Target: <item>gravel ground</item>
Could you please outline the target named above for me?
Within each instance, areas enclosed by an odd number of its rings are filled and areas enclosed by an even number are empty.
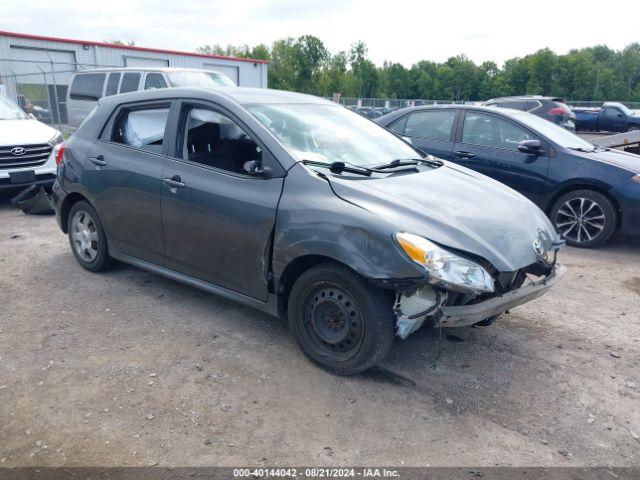
[[[443,329],[441,342],[436,330],[421,330],[404,341],[397,340],[386,362],[371,372],[351,378],[336,377],[314,367],[297,351],[282,321],[126,265],[104,274],[91,274],[78,266],[53,218],[27,216],[10,206],[5,195],[0,200],[0,466],[79,466],[332,465],[455,466],[459,465],[568,466],[640,466],[640,240],[618,239],[597,250],[564,249],[560,260],[570,268],[561,285],[540,299],[516,309],[488,328]]]

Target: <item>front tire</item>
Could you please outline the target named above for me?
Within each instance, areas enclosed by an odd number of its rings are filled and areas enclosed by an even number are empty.
[[[109,257],[106,238],[105,234],[97,213],[89,203],[85,201],[79,201],[73,205],[69,213],[67,228],[70,245],[73,253],[76,259],[82,267],[90,271],[95,272],[106,270],[111,266],[111,258]]]
[[[382,361],[390,349],[394,338],[395,320],[392,309],[393,298],[390,292],[375,287],[347,268],[336,263],[325,263],[312,268],[303,273],[296,281],[291,290],[288,303],[288,323],[298,346],[307,357],[322,368],[339,375],[350,375],[362,372]]]
[[[610,200],[600,193],[590,190],[577,190],[568,193],[559,198],[552,208],[550,217],[557,231],[563,235],[568,245],[584,248],[594,247],[602,244],[608,240],[615,231],[617,218],[615,209]]]

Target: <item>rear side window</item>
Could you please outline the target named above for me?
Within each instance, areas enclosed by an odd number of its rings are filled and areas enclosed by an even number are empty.
[[[118,85],[120,80],[121,73],[110,73],[108,79],[105,94],[105,96],[109,96],[117,94]]]
[[[404,134],[408,136],[430,139],[445,140],[449,140],[452,128],[456,114],[456,110],[431,110],[411,114],[407,119]]]
[[[167,86],[165,81],[162,75],[158,73],[147,73],[145,81],[145,87],[144,85],[145,90],[153,89],[166,88]]]
[[[505,108],[517,109],[518,110],[527,111],[528,109],[528,102],[524,100],[512,100],[514,101],[509,101],[505,102],[502,106]]]
[[[146,108],[125,109],[120,112],[114,126],[111,139],[114,143],[119,143],[143,150],[155,153],[161,153],[167,120],[169,113],[169,105]]]
[[[122,82],[120,88],[120,93],[125,93],[135,91],[137,91],[140,80],[141,74],[136,72],[128,72],[123,75]]]
[[[101,98],[106,74],[102,73],[87,73],[85,74],[77,74],[74,78],[70,90],[69,96],[71,99],[86,100],[95,100]]]
[[[609,107],[611,108],[605,108],[603,113],[604,115],[605,116],[611,118],[616,118],[620,112],[618,109]]]

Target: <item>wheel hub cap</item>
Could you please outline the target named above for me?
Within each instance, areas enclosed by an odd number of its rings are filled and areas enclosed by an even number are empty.
[[[363,335],[363,319],[360,309],[350,294],[338,286],[319,286],[312,290],[308,296],[305,305],[305,318],[304,327],[313,345],[314,350],[324,354],[329,353],[334,356],[347,358],[355,354],[359,348]]]
[[[72,243],[77,254],[85,261],[90,262],[96,258],[98,253],[98,236],[95,222],[89,213],[82,211],[78,211],[74,216],[72,223],[71,234]]]
[[[601,206],[592,200],[580,197],[569,200],[560,207],[556,215],[555,222],[557,228],[564,237],[574,242],[579,243],[587,242],[593,240],[601,234],[605,227],[605,217],[604,212]]]

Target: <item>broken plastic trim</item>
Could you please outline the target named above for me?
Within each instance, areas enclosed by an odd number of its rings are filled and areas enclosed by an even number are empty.
[[[17,195],[9,200],[26,214],[37,215],[53,214],[54,212],[52,201],[49,192],[47,192],[45,188],[35,184],[33,184],[23,190]]]
[[[436,289],[431,289],[428,285],[422,288],[428,288],[434,293],[435,299],[434,303],[423,310],[416,313],[403,313],[403,299],[409,299],[420,292],[423,289],[419,289],[413,292],[412,295],[406,296],[404,292],[396,292],[396,300],[393,307],[393,311],[396,317],[396,333],[400,338],[405,339],[411,334],[421,328],[427,318],[443,306],[446,295],[444,295]]]

